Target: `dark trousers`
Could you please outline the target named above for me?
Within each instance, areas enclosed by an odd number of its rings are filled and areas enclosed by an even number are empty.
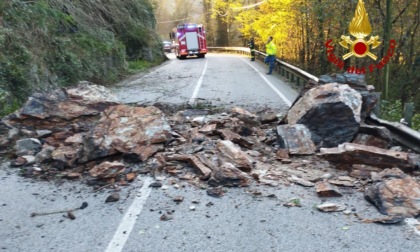
[[[265,63],[268,63],[269,65],[269,69],[270,70],[267,72],[271,74],[274,68],[275,60],[275,55],[268,55],[265,59]]]
[[[255,61],[255,49],[251,49],[251,61]]]

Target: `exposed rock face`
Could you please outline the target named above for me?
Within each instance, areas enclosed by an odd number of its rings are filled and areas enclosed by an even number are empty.
[[[136,154],[143,161],[164,147],[157,144],[163,143],[171,139],[171,129],[165,118],[163,113],[155,107],[131,107],[123,105],[118,105],[110,107],[102,113],[102,117],[99,119],[98,123],[86,137],[84,144],[84,151],[85,155],[82,161],[86,161],[118,153]]]
[[[410,217],[417,217],[420,213],[420,184],[410,176],[402,172],[401,170],[395,168],[393,169],[387,169],[379,173],[373,175],[374,184],[365,190],[365,195],[366,199],[376,206],[382,214],[393,216]]]
[[[329,83],[314,88],[305,93],[301,99],[297,101],[293,107],[288,111],[288,122],[290,125],[299,124],[305,125],[310,131],[312,140],[318,148],[323,147],[334,147],[345,142],[350,142],[354,137],[358,131],[361,119],[362,98],[360,93],[351,88],[347,84]]]

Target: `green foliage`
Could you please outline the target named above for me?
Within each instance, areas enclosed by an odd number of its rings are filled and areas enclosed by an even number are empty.
[[[402,117],[403,119],[403,108],[402,104],[400,100],[390,101],[382,100],[381,103],[381,118],[388,121],[393,122],[399,122]]]
[[[128,61],[128,69],[130,73],[137,73],[145,70],[155,65],[157,65],[152,62],[143,60],[138,60],[134,61]]]
[[[161,49],[160,39],[154,30],[156,21],[154,17],[153,6],[149,0],[138,0],[116,1],[112,0],[94,1],[46,0],[30,1],[0,0],[0,89],[2,94],[0,96],[1,116],[23,103],[29,95],[36,91],[43,91],[62,86],[71,86],[82,80],[87,80],[99,84],[108,84],[118,81],[128,71],[126,59],[130,59],[154,62],[161,62],[163,53]]]
[[[412,128],[415,130],[420,131],[420,114],[415,114],[413,118],[412,119]]]
[[[382,102],[381,100],[381,119],[383,119],[392,122],[400,122],[401,118],[404,118],[404,111],[403,106],[400,100],[390,101],[383,100]],[[412,119],[412,123],[411,128],[415,130],[420,131],[420,114],[415,114]]]

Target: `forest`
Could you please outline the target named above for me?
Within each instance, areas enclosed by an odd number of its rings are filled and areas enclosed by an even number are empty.
[[[249,38],[255,38],[257,50],[264,51],[264,44],[269,36],[273,36],[278,49],[277,58],[295,65],[316,76],[344,72],[350,67],[365,69],[367,84],[375,86],[376,91],[381,93],[381,99],[392,120],[400,119],[404,103],[414,103],[417,118],[420,111],[420,38],[419,32],[420,16],[420,0],[353,0],[347,1],[325,0],[137,0],[72,1],[68,0],[38,0],[34,1],[0,0],[0,104],[5,108],[22,102],[31,92],[58,86],[74,85],[78,80],[89,80],[104,84],[114,82],[126,76],[134,62],[158,64],[164,59],[160,49],[161,40],[166,39],[172,27],[184,22],[203,23],[206,27],[209,46],[247,46]],[[330,57],[349,54],[349,46],[357,39],[365,39],[370,49],[371,57],[350,57],[342,61],[341,69]],[[367,15],[365,19],[370,27],[364,36],[357,38],[351,33],[350,25],[355,17],[361,15],[358,6],[362,2]],[[387,57],[392,46],[392,55]]]

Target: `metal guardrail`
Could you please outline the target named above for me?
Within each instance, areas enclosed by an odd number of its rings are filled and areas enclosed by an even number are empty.
[[[385,127],[390,130],[393,134],[396,141],[413,150],[418,153],[420,153],[420,133],[408,127],[403,124],[396,122],[394,123],[379,119],[376,116],[372,115],[372,119],[375,123]],[[318,78],[290,64],[277,59],[276,58],[276,62],[274,71],[278,72],[283,76],[287,78],[291,82],[297,84],[299,89],[304,88],[306,84],[310,81],[318,82],[320,80]],[[250,55],[250,49],[246,47],[208,47],[210,52],[224,52],[240,54]],[[267,55],[259,51],[255,51],[255,55],[257,60],[263,61]],[[411,123],[411,120],[406,120]]]
[[[280,75],[286,78],[291,82],[297,84],[300,89],[304,87],[310,80],[317,82],[319,79],[315,76],[308,73],[299,68],[278,59],[277,58],[275,66],[274,71],[278,72]],[[209,52],[225,52],[230,53],[250,55],[250,49],[245,47],[208,47]],[[255,55],[257,60],[263,61],[267,54],[259,51],[255,51]]]

